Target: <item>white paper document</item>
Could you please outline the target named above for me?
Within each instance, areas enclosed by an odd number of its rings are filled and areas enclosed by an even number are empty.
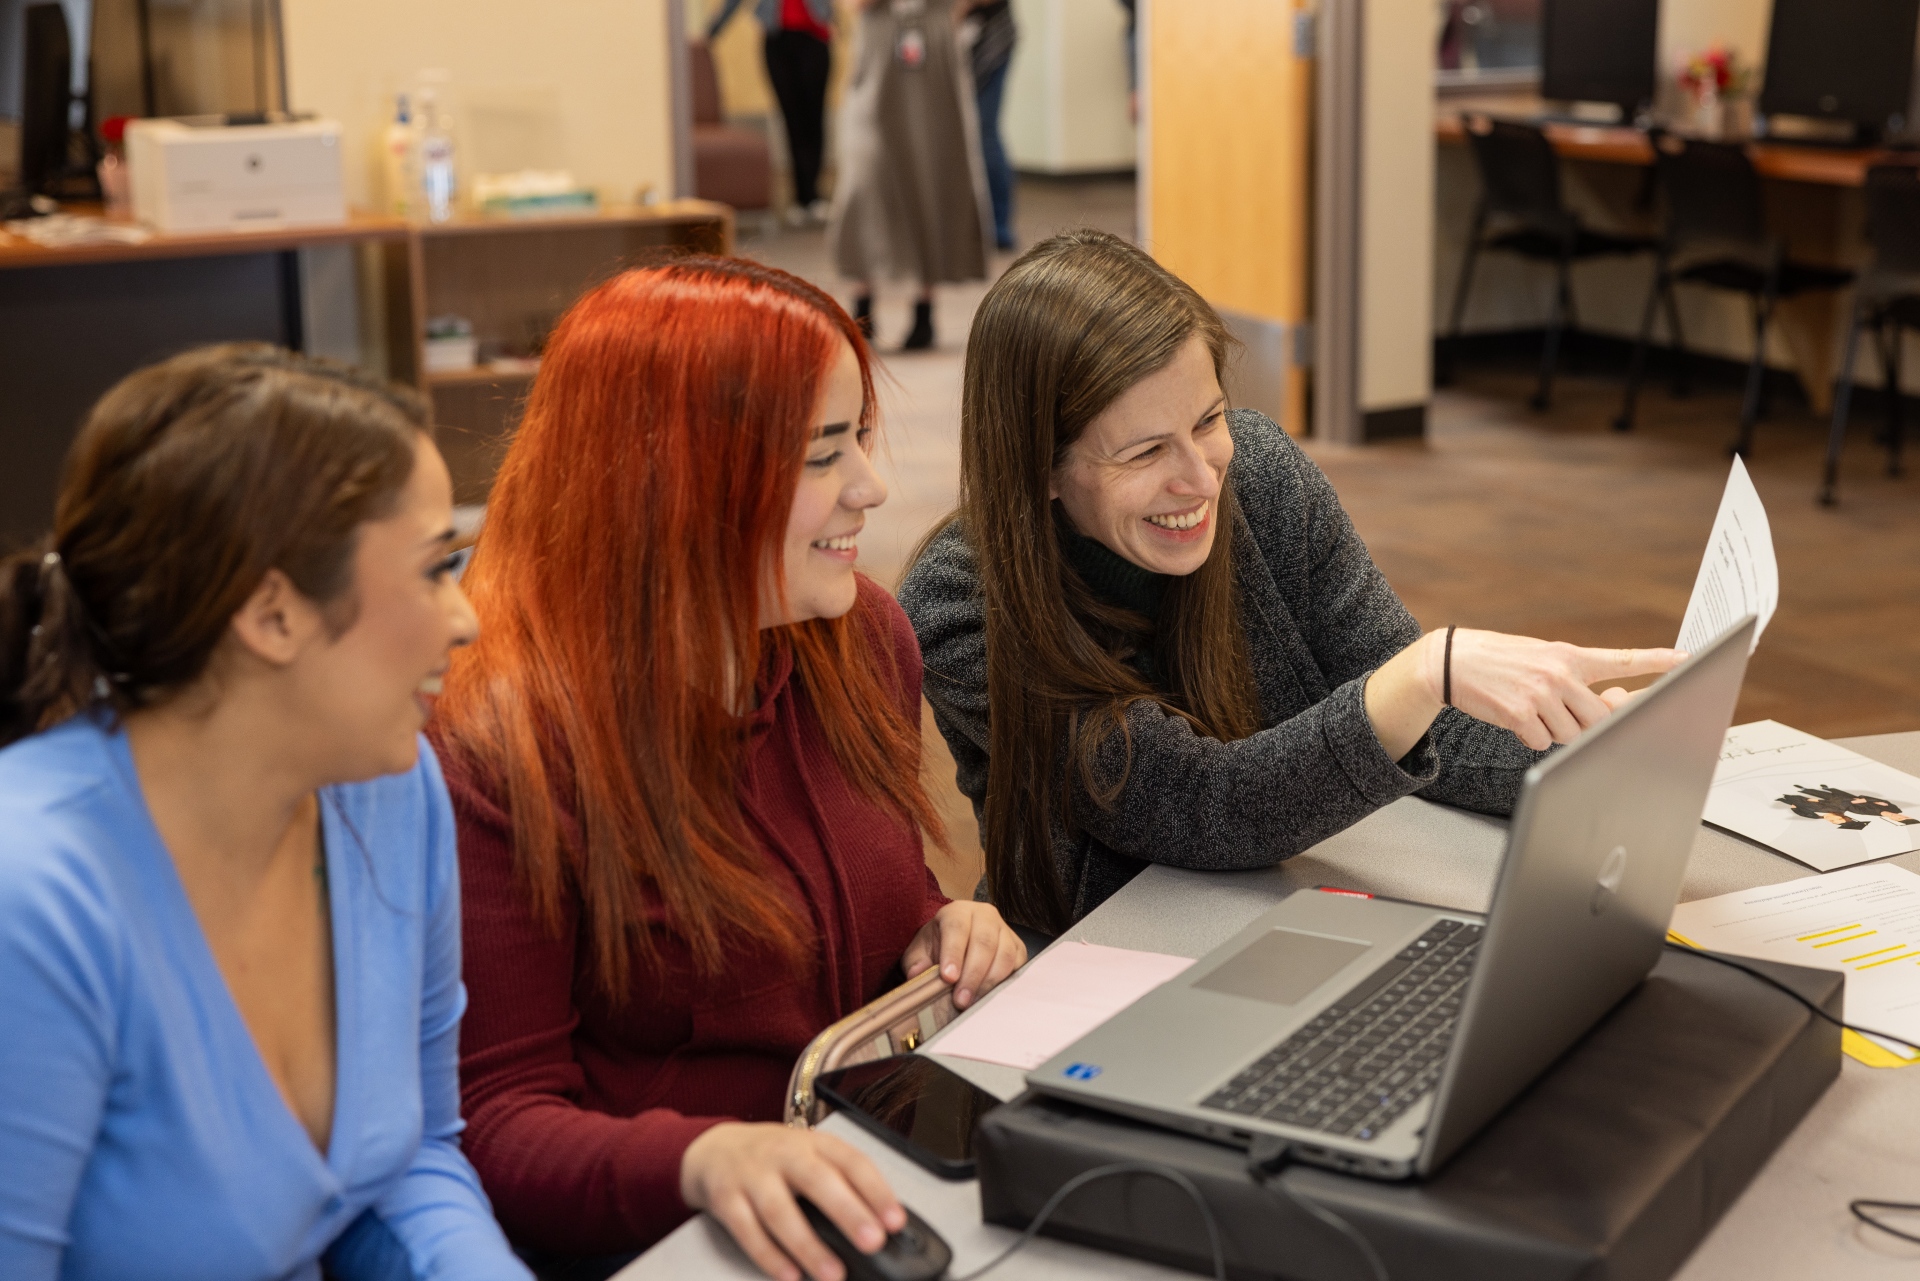
[[[1898,866],[1877,865],[1741,891],[1679,905],[1672,916],[1671,930],[1690,944],[1711,951],[1845,972],[1845,1021],[1920,1043],[1920,877]],[[1913,1058],[1911,1051],[1886,1041],[1875,1041],[1903,1058]]]
[[[1755,614],[1757,621],[1753,639],[1755,647],[1775,610],[1779,594],[1778,569],[1767,515],[1741,458],[1735,457],[1675,647],[1695,654],[1747,614]]]
[[[1920,849],[1920,779],[1808,734],[1770,720],[1735,726],[1728,731],[1703,815],[1705,821],[1762,844],[1823,873]]]

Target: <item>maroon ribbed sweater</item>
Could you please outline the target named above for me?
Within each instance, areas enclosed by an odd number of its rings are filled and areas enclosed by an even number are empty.
[[[804,909],[820,937],[811,973],[796,973],[766,950],[742,945],[718,976],[700,976],[682,939],[654,921],[659,962],[645,969],[636,960],[631,998],[617,1009],[601,996],[584,964],[591,948],[575,901],[567,903],[559,938],[539,927],[512,870],[511,823],[491,785],[449,761],[446,772],[457,819],[464,923],[464,976],[470,1000],[460,1035],[465,1147],[508,1234],[518,1243],[569,1254],[592,1255],[643,1248],[690,1214],[679,1193],[679,1166],[688,1143],[719,1120],[779,1121],[789,1072],[798,1053],[816,1033],[899,982],[898,960],[912,936],[946,901],[925,865],[919,831],[856,796],[843,777],[787,658],[764,670],[740,792],[744,810],[767,855],[767,873]],[[918,724],[922,665],[910,625],[890,595],[863,578],[860,605],[882,611],[897,660],[899,705]]]

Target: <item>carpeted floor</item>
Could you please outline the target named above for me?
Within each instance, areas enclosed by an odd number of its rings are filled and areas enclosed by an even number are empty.
[[[1549,415],[1525,409],[1531,376],[1521,369],[1466,369],[1458,386],[1438,395],[1427,440],[1351,449],[1306,445],[1332,480],[1383,571],[1424,625],[1459,623],[1598,645],[1671,645],[1686,605],[1729,466],[1727,449],[1739,407],[1734,390],[1703,391],[1679,402],[1658,391],[1646,399],[1638,431],[1622,437],[1607,428],[1618,402],[1618,382],[1605,376],[1567,379]],[[1769,514],[1781,573],[1781,604],[1753,659],[1737,715],[1740,720],[1773,718],[1825,737],[1920,728],[1920,477],[1888,478],[1864,417],[1845,458],[1840,506],[1822,509],[1814,501],[1826,423],[1789,404],[1762,426],[1749,467]]]

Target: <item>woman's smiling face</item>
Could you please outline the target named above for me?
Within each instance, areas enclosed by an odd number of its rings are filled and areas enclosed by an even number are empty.
[[[1197,336],[1190,339],[1167,365],[1135,384],[1088,424],[1054,469],[1050,496],[1059,500],[1075,529],[1131,562],[1156,573],[1179,576],[1193,573],[1206,561],[1215,539],[1217,502],[1234,449],[1226,423],[1226,405],[1208,346]]]
[[[825,380],[814,415],[782,548],[785,600],[781,602],[776,585],[770,584],[761,612],[762,627],[843,616],[852,608],[858,591],[853,568],[858,556],[856,539],[865,522],[865,511],[886,501],[887,487],[875,471],[870,456],[873,431],[861,423],[864,393],[859,363],[851,346],[842,341],[836,361]]]
[[[471,642],[477,635],[477,618],[453,575],[452,486],[447,467],[429,437],[417,438],[413,470],[391,513],[363,524],[356,534],[353,575],[354,621],[335,637],[320,633],[289,668],[293,702],[289,705],[312,749],[325,751],[329,779],[352,780],[412,769],[418,740],[453,649]]]

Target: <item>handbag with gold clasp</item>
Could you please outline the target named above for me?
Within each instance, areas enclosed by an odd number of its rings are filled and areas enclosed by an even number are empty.
[[[796,1128],[810,1128],[824,1117],[812,1085],[820,1074],[914,1050],[957,1016],[950,985],[941,978],[938,966],[932,967],[829,1026],[804,1048],[793,1069],[785,1106],[785,1123]]]

